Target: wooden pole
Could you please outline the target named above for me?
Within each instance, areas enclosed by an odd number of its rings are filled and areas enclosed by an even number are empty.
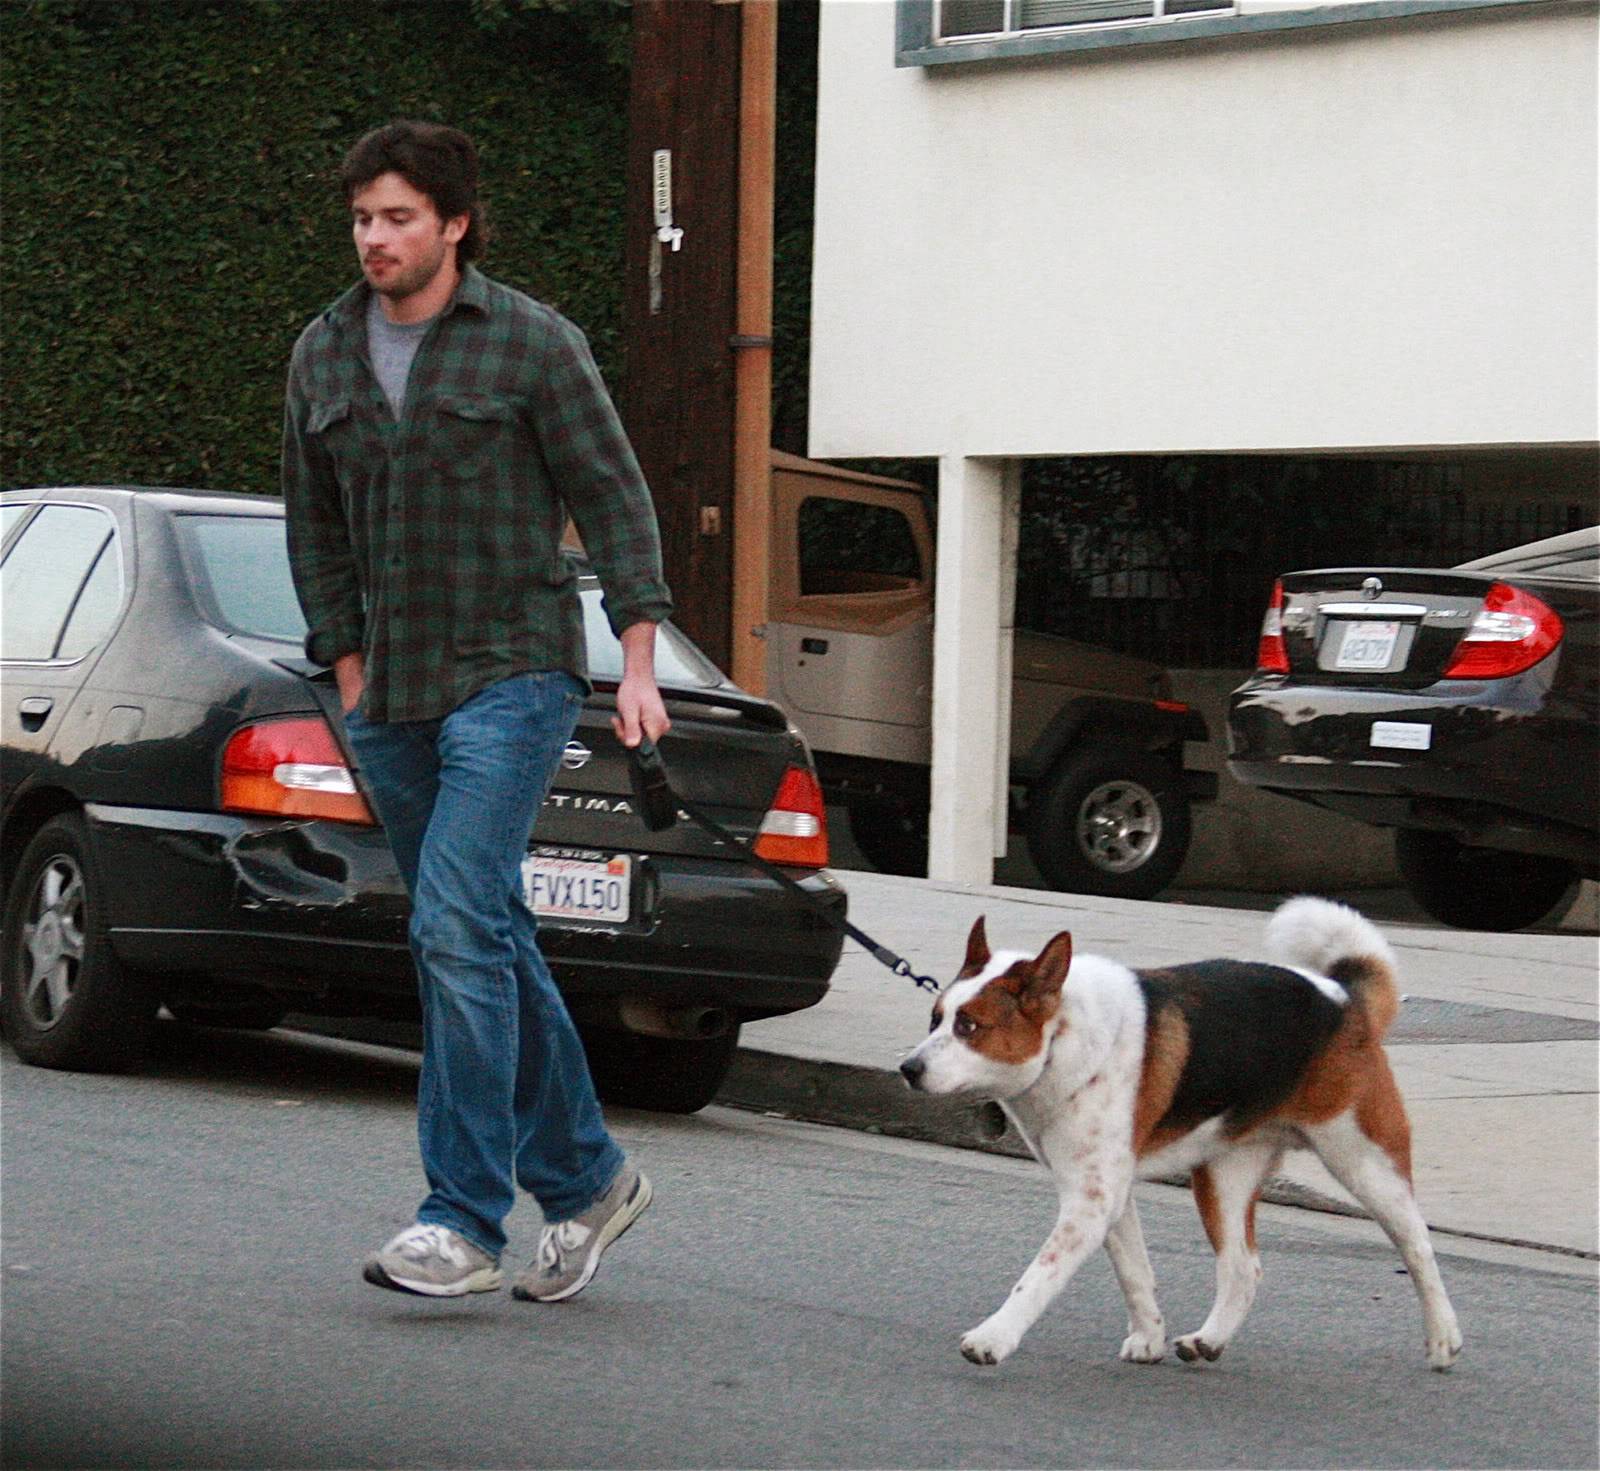
[[[738,684],[758,695],[766,692],[764,631],[769,577],[774,173],[776,121],[776,72],[778,0],[742,0],[741,15],[738,248],[733,480],[733,555],[730,642],[732,675]]]
[[[740,5],[719,0],[635,0],[627,173],[624,314],[626,385],[619,407],[656,501],[668,579],[677,605],[675,619],[723,669],[729,669],[732,570],[734,400],[738,238]],[[683,232],[676,245],[660,239],[656,215],[657,154],[670,154],[672,228]]]

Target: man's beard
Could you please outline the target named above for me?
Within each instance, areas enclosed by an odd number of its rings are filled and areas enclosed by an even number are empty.
[[[443,267],[448,248],[441,238],[435,253],[420,262],[410,270],[395,274],[381,284],[370,279],[369,283],[378,294],[394,301],[404,300],[426,288],[436,277]]]

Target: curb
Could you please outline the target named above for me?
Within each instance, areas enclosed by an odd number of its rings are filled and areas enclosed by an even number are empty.
[[[882,1069],[740,1048],[716,1102],[726,1106],[876,1134],[1030,1160],[1031,1153],[997,1104],[914,1095],[897,1074]],[[1260,1197],[1266,1202],[1365,1220],[1372,1218],[1359,1207],[1278,1175],[1267,1180]],[[1429,1222],[1430,1233],[1593,1260],[1596,1254],[1574,1248],[1438,1226]],[[1187,1173],[1155,1178],[1153,1182],[1186,1188],[1190,1179]]]

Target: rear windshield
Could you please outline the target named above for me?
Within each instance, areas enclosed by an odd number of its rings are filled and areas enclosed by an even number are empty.
[[[713,663],[682,633],[670,624],[663,624],[658,631],[655,654],[656,679],[662,685],[712,687],[722,683],[722,676]],[[590,676],[595,680],[620,681],[623,671],[623,653],[619,640],[612,632],[602,607],[602,594],[600,588],[585,586],[582,597]]]
[[[292,584],[283,519],[256,515],[183,515],[176,517],[185,557],[205,616],[216,625],[231,631],[303,645],[307,627]],[[664,624],[656,642],[656,677],[662,685],[713,687],[723,680],[717,668],[676,628]],[[585,585],[581,593],[591,678],[618,681],[623,673],[623,652],[604,615],[599,586]]]
[[[1483,557],[1461,565],[1463,570],[1468,570],[1595,582],[1600,580],[1600,528],[1592,528],[1585,532],[1569,534]]]

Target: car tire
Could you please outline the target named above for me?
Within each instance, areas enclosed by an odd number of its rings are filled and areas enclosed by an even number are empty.
[[[640,1035],[618,1028],[584,1028],[581,1032],[596,1089],[602,1101],[613,1105],[677,1114],[694,1113],[713,1101],[726,1079],[737,1048],[740,1029],[736,1023],[718,1037],[683,1040]]]
[[[1030,856],[1047,883],[1057,890],[1133,899],[1151,898],[1169,884],[1182,866],[1191,838],[1191,819],[1180,773],[1160,757],[1145,751],[1093,745],[1068,753],[1030,793],[1026,826]]]
[[[27,845],[6,898],[0,966],[0,1021],[18,1056],[30,1065],[80,1071],[129,1071],[145,1062],[156,1008],[155,994],[147,979],[122,967],[111,949],[105,926],[104,893],[84,819],[74,812],[51,818]]]
[[[859,851],[878,871],[896,875],[921,877],[926,875],[928,850],[928,820],[926,812],[918,813],[907,807],[896,804],[863,800],[848,804],[851,835]]]
[[[1514,931],[1540,923],[1566,902],[1581,877],[1575,866],[1558,858],[1509,852],[1466,845],[1448,833],[1411,829],[1395,830],[1395,857],[1404,885],[1417,904],[1433,918],[1452,927],[1490,931]]]

